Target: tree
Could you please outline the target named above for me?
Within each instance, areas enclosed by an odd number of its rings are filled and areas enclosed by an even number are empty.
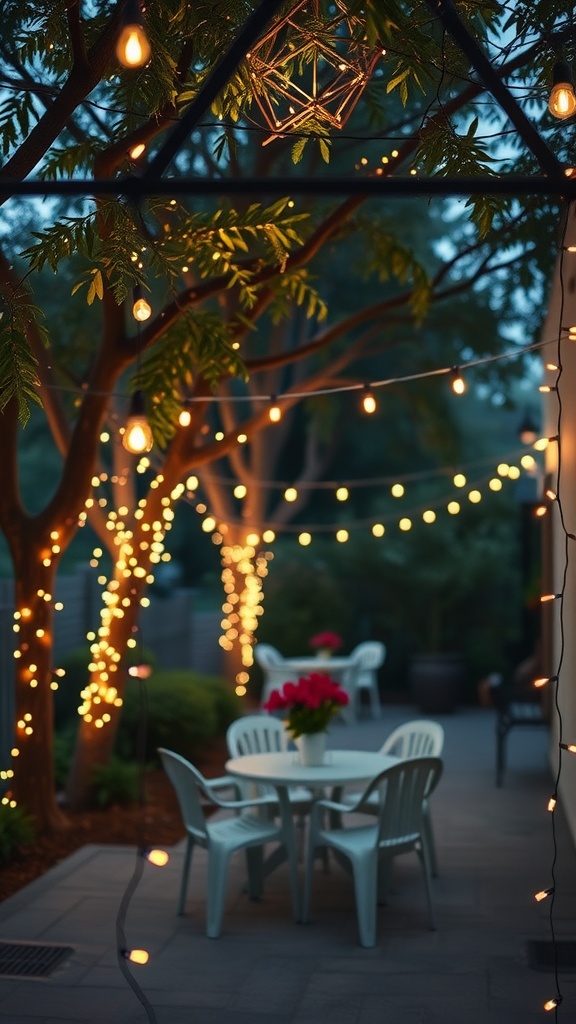
[[[283,6],[305,20],[293,29],[284,24],[278,39],[305,38],[297,59],[287,58],[284,78],[307,77],[318,53],[318,37],[338,55],[344,26],[377,58],[371,81],[348,120],[346,139],[320,121],[317,102],[305,104],[297,125],[251,135],[260,102],[272,95],[273,111],[280,102],[246,56],[223,82],[212,106],[221,122],[197,124],[174,156],[174,171],[223,180],[224,199],[169,198],[151,194],[135,203],[122,196],[122,176],[141,173],[139,161],[161,157],[163,138],[211,84],[211,70],[253,10],[242,0],[215,5],[167,0],[146,12],[153,57],[140,71],[119,69],[114,53],[124,4],[110,0],[93,8],[71,0],[7,3],[4,7],[2,142],[5,161],[0,177],[4,200],[0,273],[2,303],[0,367],[0,524],[11,550],[15,579],[17,734],[12,798],[24,804],[41,826],[56,827],[62,819],[54,798],[51,743],[51,692],[56,683],[51,650],[54,580],[61,557],[78,528],[87,519],[113,556],[114,568],[105,590],[102,623],[94,643],[91,681],[85,693],[70,799],[83,799],[92,768],[109,757],[122,698],[122,655],[137,626],[137,614],[188,476],[204,470],[204,484],[224,520],[223,495],[206,467],[228,453],[237,472],[261,475],[268,410],[261,400],[241,417],[241,430],[251,441],[250,457],[238,443],[238,387],[282,391],[285,410],[298,403],[298,395],[340,380],[391,344],[394,326],[431,323],[441,300],[494,279],[500,284],[485,300],[507,314],[514,310],[514,289],[542,275],[534,233],[553,230],[556,203],[474,195],[453,233],[452,250],[417,260],[392,226],[360,196],[296,205],[291,197],[248,203],[239,182],[272,174],[319,173],[327,160],[372,176],[418,168],[435,175],[536,172],[536,160],[523,138],[503,148],[506,128],[461,52],[439,25],[427,3],[324,2]],[[468,31],[488,49],[499,77],[524,90],[527,108],[538,102],[562,40],[571,46],[571,13],[560,4],[551,16],[545,3],[516,5],[462,3],[457,7]],[[44,507],[30,515],[22,504],[18,483],[19,436],[31,402],[39,402],[62,457],[62,473]],[[345,248],[354,234],[363,239],[366,271],[378,291],[377,300],[345,312],[326,326],[322,276],[332,251]],[[94,187],[95,195],[25,204],[18,184],[33,173],[48,179],[120,179],[117,196]],[[149,463],[127,455],[118,440],[128,392],[145,392],[156,444]],[[46,271],[53,270],[59,305],[88,303],[90,343],[79,351],[71,347],[58,315],[44,319],[37,300]],[[552,129],[540,105],[537,115],[560,161],[571,149],[573,128]],[[151,294],[155,314],[136,327],[128,313],[135,290]],[[223,435],[217,442],[206,431],[215,393],[230,400],[218,405]],[[322,462],[313,440],[300,469],[303,475],[319,474]],[[249,512],[252,523],[269,519],[263,494]],[[380,140],[392,136],[402,139],[382,164]],[[482,118],[475,117],[475,102],[483,95]],[[73,275],[72,296],[60,290]],[[289,372],[288,386],[275,386]]]

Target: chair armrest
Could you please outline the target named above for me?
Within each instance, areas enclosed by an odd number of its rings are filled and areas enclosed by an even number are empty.
[[[273,797],[264,797],[251,799],[235,800],[227,800],[218,798],[214,795],[213,800],[214,804],[221,808],[237,810],[247,808],[275,806],[277,802]]]

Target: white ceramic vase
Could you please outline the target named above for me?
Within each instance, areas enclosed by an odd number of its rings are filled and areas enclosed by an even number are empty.
[[[318,766],[324,764],[324,759],[326,743],[326,732],[317,732],[315,733],[303,734],[294,741],[298,750],[301,763],[306,766]]]

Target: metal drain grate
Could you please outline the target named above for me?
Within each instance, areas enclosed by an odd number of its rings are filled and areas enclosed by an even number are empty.
[[[554,971],[557,967],[559,971],[569,973],[576,973],[576,941],[570,940],[557,940],[555,944],[551,941],[540,941],[536,940],[527,942],[529,967],[544,971]]]
[[[41,978],[50,976],[73,952],[73,947],[67,946],[47,945],[13,942],[0,942],[0,976],[35,977]]]

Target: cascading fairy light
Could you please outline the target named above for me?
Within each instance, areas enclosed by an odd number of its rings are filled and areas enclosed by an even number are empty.
[[[49,645],[51,641],[50,617],[51,611],[60,612],[65,608],[61,601],[55,601],[51,592],[39,586],[31,602],[14,610],[12,629],[17,641],[13,656],[18,665],[18,673],[19,683],[34,692],[41,684],[41,677],[38,665],[30,657],[31,640],[33,636],[35,645]],[[10,752],[13,761],[19,757],[21,745],[34,734],[34,716],[31,704],[28,709],[21,712],[20,716],[16,721],[16,741]],[[52,530],[45,544],[40,547],[39,556],[41,565],[46,568],[50,568],[53,558],[61,554],[60,531]],[[58,680],[65,675],[65,670],[48,667],[47,671],[42,673],[50,690],[54,691],[58,689],[59,684]],[[0,799],[0,804],[14,808],[17,804],[11,789],[7,788]],[[12,781],[15,777],[15,768],[0,769],[0,781],[12,786]]]
[[[246,695],[250,669],[254,662],[253,650],[258,620],[263,612],[263,581],[268,574],[268,562],[274,557],[270,551],[256,551],[261,539],[257,533],[249,533],[244,544],[231,544],[221,543],[222,581],[225,597],[222,607],[223,617],[221,624],[223,631],[218,643],[228,653],[239,645],[242,668],[236,675],[236,692],[239,697]],[[222,541],[227,529],[222,523],[218,532]],[[267,542],[274,538],[268,531]]]
[[[90,683],[81,693],[82,702],[78,709],[79,716],[99,730],[111,721],[110,706],[119,707],[123,704],[114,681],[123,654],[114,647],[111,636],[115,620],[123,619],[135,601],[142,607],[149,606],[149,598],[141,595],[142,583],[150,584],[154,582],[154,574],[150,567],[170,560],[171,556],[165,549],[165,535],[171,529],[174,516],[172,506],[184,493],[186,485],[179,483],[171,492],[160,499],[161,513],[152,522],[144,521],[148,500],[141,498],[133,514],[135,529],[128,528],[126,521],[130,514],[128,507],[124,505],[108,513],[106,527],[113,535],[113,544],[117,550],[110,580],[103,574],[97,579],[104,586],[98,634],[89,633],[91,660],[88,667],[92,677]],[[151,491],[157,490],[165,480],[161,473],[149,482]],[[94,548],[91,564],[96,568],[102,555],[102,548]],[[136,640],[130,636],[127,641],[128,648],[136,646]],[[138,463],[146,468],[150,465],[147,459]]]

